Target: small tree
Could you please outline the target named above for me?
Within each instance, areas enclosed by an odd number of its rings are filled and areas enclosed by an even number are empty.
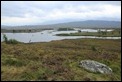
[[[15,30],[13,30],[13,33],[15,33]]]
[[[3,39],[7,44],[8,40],[8,39],[6,35],[4,33],[3,35]]]

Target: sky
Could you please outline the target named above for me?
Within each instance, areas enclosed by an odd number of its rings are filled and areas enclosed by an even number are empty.
[[[100,20],[117,21],[121,21],[121,1],[1,1],[1,24],[4,25],[12,25],[10,26],[19,25],[17,26],[26,25],[38,25],[51,24],[67,22],[77,21],[94,20]]]

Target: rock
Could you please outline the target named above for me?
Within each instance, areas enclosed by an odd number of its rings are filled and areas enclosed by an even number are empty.
[[[83,60],[79,63],[80,67],[82,67],[90,71],[95,72],[99,72],[104,74],[108,74],[112,73],[112,69],[107,66],[104,64],[100,63],[96,61],[90,60]]]

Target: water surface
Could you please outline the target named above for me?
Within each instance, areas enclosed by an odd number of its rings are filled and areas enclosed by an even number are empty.
[[[6,35],[8,38],[9,39],[15,39],[21,42],[27,43],[32,42],[47,42],[55,40],[70,39],[85,38],[91,38],[106,39],[121,39],[121,37],[102,37],[88,36],[57,36],[54,34],[67,33],[74,33],[79,31],[61,31],[49,30],[45,30],[41,32],[31,33],[3,33],[6,34]],[[84,31],[93,32],[97,32],[97,30],[89,29],[84,29],[83,31],[82,29],[82,33]],[[1,41],[3,41],[3,34],[2,32],[1,35]]]

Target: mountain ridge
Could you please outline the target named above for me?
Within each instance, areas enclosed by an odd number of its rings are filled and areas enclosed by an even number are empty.
[[[32,29],[33,28],[34,29],[39,28],[37,29],[42,28],[62,28],[66,27],[71,28],[121,28],[121,21],[114,21],[100,20],[87,20],[85,21],[76,21],[72,22],[58,23],[54,24],[40,25],[31,25],[17,26],[11,26],[1,25],[1,28],[4,29],[30,29],[28,28]]]

